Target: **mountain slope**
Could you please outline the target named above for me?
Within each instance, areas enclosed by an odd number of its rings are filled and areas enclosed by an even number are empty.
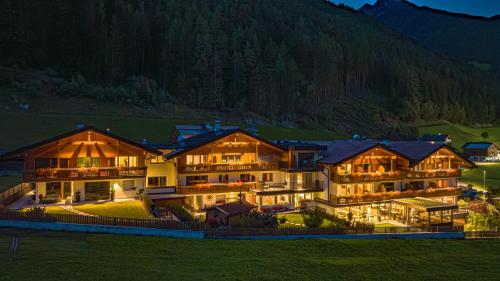
[[[111,1],[89,0],[5,0],[0,9],[0,62],[8,67],[0,68],[0,86],[19,87],[36,93],[46,92],[63,98],[77,96],[121,103],[130,103],[144,107],[157,107],[167,102],[182,104],[193,108],[213,111],[252,112],[278,122],[297,122],[307,126],[319,127],[347,134],[360,133],[375,137],[409,136],[417,132],[406,123],[421,119],[444,119],[458,123],[488,123],[496,119],[500,100],[495,97],[498,86],[482,72],[468,65],[435,54],[366,15],[338,7],[323,0],[117,0]],[[29,74],[24,69],[49,69],[44,73]]]
[[[425,46],[437,51],[480,63],[486,63],[500,66],[500,16],[489,18],[459,14],[436,10],[426,7],[419,7],[411,3],[404,0],[378,0],[374,5],[366,4],[359,9],[364,13],[372,16],[405,35],[411,37]]]

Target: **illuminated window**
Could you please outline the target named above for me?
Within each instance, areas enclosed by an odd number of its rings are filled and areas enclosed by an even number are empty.
[[[137,156],[118,156],[120,157],[115,157],[115,163],[118,165],[116,166],[125,167],[137,167],[138,159],[137,161]]]
[[[80,167],[97,167],[101,166],[101,159],[98,157],[78,157],[77,160],[77,166]]]
[[[208,156],[206,155],[187,155],[186,158],[186,163],[189,165],[195,165],[205,163],[209,162],[208,161]]]
[[[163,156],[153,156],[155,157],[151,158],[150,163],[153,164],[160,164],[165,163],[165,158],[164,160]]]
[[[222,163],[236,163],[241,162],[241,154],[226,154],[222,155]]]

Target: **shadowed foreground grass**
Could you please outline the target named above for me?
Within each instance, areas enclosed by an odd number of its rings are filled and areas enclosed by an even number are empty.
[[[482,241],[447,240],[308,240],[286,241],[230,241],[178,239],[54,232],[21,231],[18,254],[14,257],[8,255],[10,236],[0,235],[0,261],[2,265],[1,280],[208,280],[453,280],[497,280],[500,273],[500,240]],[[0,230],[4,233],[15,230]]]

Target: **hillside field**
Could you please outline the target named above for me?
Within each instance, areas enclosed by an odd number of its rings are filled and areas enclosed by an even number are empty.
[[[436,124],[424,125],[418,126],[418,131],[420,136],[427,134],[438,134],[438,133],[451,135],[452,139],[452,145],[456,148],[460,150],[463,144],[467,142],[474,141],[483,141],[481,135],[484,131],[488,133],[489,137],[486,141],[488,141],[500,143],[500,127],[487,127],[481,128],[464,125],[449,123],[444,123],[440,122],[442,123]]]
[[[349,240],[336,240],[256,241],[199,240],[75,233],[7,230],[0,231],[0,260],[3,268],[1,280],[53,280],[63,277],[71,280],[163,280],[168,276],[168,280],[405,280],[498,280],[500,259],[500,240]],[[14,258],[9,252],[11,237],[14,232],[20,237],[17,254]]]

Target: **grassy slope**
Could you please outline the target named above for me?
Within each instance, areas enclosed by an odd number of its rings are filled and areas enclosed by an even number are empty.
[[[466,142],[473,141],[482,141],[481,133],[488,132],[489,136],[488,141],[496,142],[500,143],[500,127],[480,128],[476,128],[464,125],[455,124],[447,123],[442,123],[440,124],[424,125],[418,127],[420,136],[424,134],[437,134],[435,133],[449,134],[452,138],[453,143],[452,143],[455,148],[460,149],[462,145]]]
[[[473,186],[480,189],[484,189],[483,171],[486,171],[486,186],[491,186],[495,187],[500,188],[500,163],[493,163],[481,165],[475,169],[464,171],[461,180],[465,183],[475,185]]]
[[[149,215],[145,209],[140,201],[127,201],[125,202],[111,202],[96,204],[90,204],[80,205],[74,206],[75,209],[91,214],[99,216],[115,217],[124,218],[149,218]]]
[[[0,192],[2,192],[22,182],[22,177],[21,172],[17,171],[9,171],[8,174],[8,176],[0,176]]]
[[[18,254],[14,258],[7,255],[11,237],[0,235],[0,260],[4,269],[2,275],[3,280],[56,280],[63,277],[73,280],[164,280],[168,275],[168,280],[408,280],[498,280],[500,257],[500,240],[482,241],[442,240],[308,240],[286,241],[229,241],[176,239],[130,236],[120,236],[77,233],[45,232],[25,232],[20,239]]]

